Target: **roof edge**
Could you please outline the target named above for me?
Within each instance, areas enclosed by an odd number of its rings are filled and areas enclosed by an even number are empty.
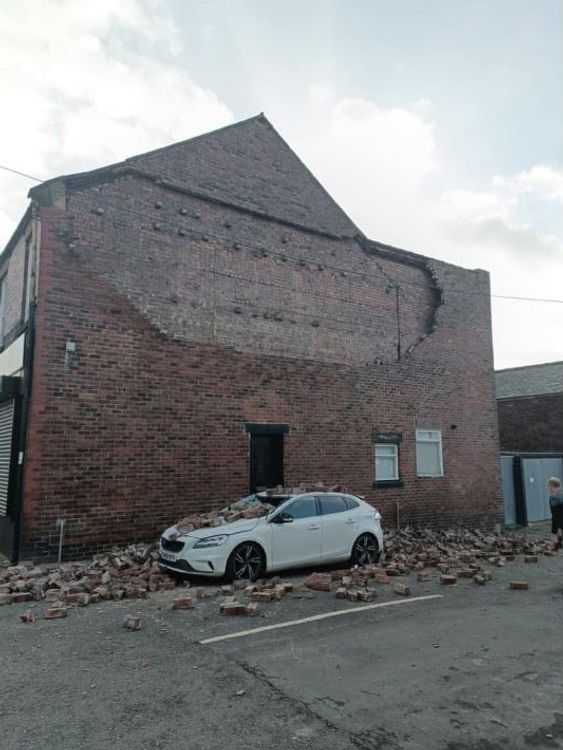
[[[62,180],[68,181],[85,178],[94,181],[98,178],[101,179],[115,170],[129,165],[133,165],[136,160],[144,158],[151,155],[160,153],[170,149],[226,130],[233,129],[246,124],[254,120],[258,121],[263,120],[268,122],[263,112],[259,114],[234,123],[229,124],[201,134],[138,154],[128,157],[123,160],[89,170],[56,176],[44,181],[41,184],[31,187],[28,193],[28,197],[33,198],[46,186],[50,186],[54,182]]]
[[[530,365],[523,365],[509,368],[505,368],[494,370],[495,374],[505,372],[512,372],[518,370],[527,370],[533,368],[543,367],[557,365],[563,365],[563,360],[558,360],[542,363],[538,363]]]

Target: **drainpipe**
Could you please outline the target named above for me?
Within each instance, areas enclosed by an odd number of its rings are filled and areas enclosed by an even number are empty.
[[[65,524],[66,523],[65,519],[60,519],[60,518],[56,520],[56,525],[59,530],[58,558],[59,565],[62,561],[62,555]]]

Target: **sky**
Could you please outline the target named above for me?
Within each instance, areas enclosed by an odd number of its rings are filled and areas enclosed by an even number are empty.
[[[484,268],[491,273],[492,294],[563,300],[563,1],[555,0],[178,0],[0,0],[0,164],[42,179],[93,168],[263,112],[355,222],[371,238],[471,268]],[[492,298],[495,365],[501,368],[563,359],[563,304]],[[31,180],[0,170],[0,248],[7,242],[27,204]]]

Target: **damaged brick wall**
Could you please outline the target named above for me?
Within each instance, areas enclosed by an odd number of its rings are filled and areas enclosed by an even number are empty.
[[[72,230],[77,237],[73,247],[87,268],[109,282],[168,337],[178,340],[225,345],[250,354],[270,354],[335,363],[360,364],[396,360],[399,347],[403,353],[412,348],[429,332],[436,308],[435,291],[430,273],[423,268],[362,251],[353,238],[340,239],[293,228],[167,189],[148,180],[130,176],[71,193],[68,212],[75,217]]]
[[[535,396],[502,399],[498,399],[498,413],[500,444],[501,450],[507,452],[563,452],[563,393],[555,393]]]
[[[487,273],[463,270],[434,260],[428,268],[368,252],[354,238],[334,239],[190,197],[173,195],[163,186],[133,175],[68,193],[66,211],[42,208],[42,239],[36,349],[24,497],[23,553],[38,556],[54,552],[57,539],[56,518],[67,518],[66,548],[82,555],[108,543],[152,537],[183,514],[210,509],[249,490],[247,422],[288,423],[291,430],[285,441],[285,478],[287,485],[317,478],[342,482],[380,508],[388,525],[393,525],[398,501],[401,521],[438,525],[454,523],[487,524],[499,520],[498,452]],[[374,489],[373,434],[380,431],[401,433],[400,461],[404,487]],[[418,427],[443,430],[445,478],[416,478],[414,432]],[[399,285],[401,358],[398,354],[396,281]],[[67,340],[77,345],[71,358],[64,352]]]

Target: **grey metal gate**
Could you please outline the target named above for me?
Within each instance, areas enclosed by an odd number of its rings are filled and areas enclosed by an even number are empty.
[[[501,456],[501,476],[502,490],[504,509],[504,523],[509,526],[516,525],[517,521],[516,512],[516,505],[514,483],[514,472],[513,468],[514,460],[514,456]]]
[[[557,457],[531,457],[522,459],[522,470],[528,522],[544,520],[550,518],[547,483],[549,477],[554,476],[561,478],[563,471],[563,458]]]

